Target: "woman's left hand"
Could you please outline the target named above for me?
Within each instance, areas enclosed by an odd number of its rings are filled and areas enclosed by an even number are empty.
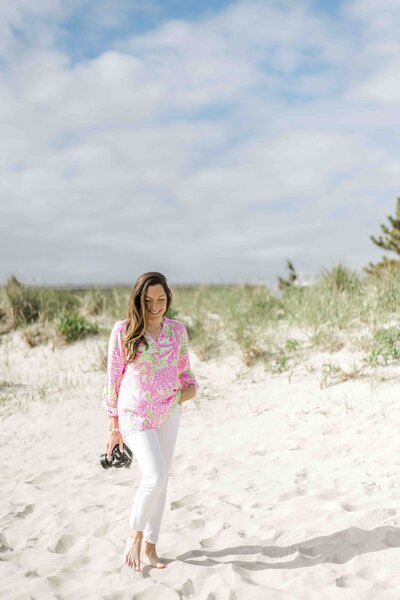
[[[181,406],[183,402],[184,402],[191,399],[195,396],[196,392],[196,387],[192,384],[181,390],[181,394],[179,399],[178,402]]]

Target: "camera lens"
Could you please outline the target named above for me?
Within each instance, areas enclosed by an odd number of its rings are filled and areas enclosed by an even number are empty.
[[[105,453],[100,456],[100,461],[101,465],[104,469],[108,469],[112,467],[119,468],[124,467],[129,468],[132,462],[132,453],[129,447],[123,444],[123,452],[121,452],[119,448],[119,444],[116,444],[112,450],[112,454],[111,461],[107,459],[107,454]]]
[[[111,468],[112,466],[112,462],[110,462],[107,458],[107,454],[105,453],[100,456],[100,460],[101,466],[105,469]]]

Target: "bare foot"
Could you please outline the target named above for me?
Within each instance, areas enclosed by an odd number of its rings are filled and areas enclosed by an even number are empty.
[[[142,536],[139,537],[135,535],[133,536],[129,536],[126,543],[124,552],[125,564],[130,568],[134,567],[136,572],[141,572],[140,557],[141,544],[142,540]]]
[[[156,552],[155,544],[150,543],[146,542],[145,554],[149,562],[150,562],[151,566],[159,568],[165,568],[166,566],[159,558]]]

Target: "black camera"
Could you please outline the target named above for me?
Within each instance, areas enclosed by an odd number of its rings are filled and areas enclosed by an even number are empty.
[[[113,449],[111,455],[111,462],[107,457],[107,453],[102,454],[100,457],[100,461],[102,468],[107,469],[113,467],[119,468],[124,467],[129,468],[132,462],[133,455],[129,447],[124,443],[123,446],[123,452],[121,452],[119,448],[119,444],[116,444]]]

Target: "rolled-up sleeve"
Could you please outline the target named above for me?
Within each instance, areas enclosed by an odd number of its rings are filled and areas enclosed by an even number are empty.
[[[185,389],[188,385],[194,385],[199,390],[199,385],[191,369],[189,354],[189,341],[187,332],[185,327],[182,323],[182,328],[180,340],[178,367],[181,389]]]
[[[114,325],[109,338],[106,373],[102,396],[102,405],[107,416],[118,416],[118,395],[120,386],[126,367],[125,355],[123,345],[123,334],[120,327],[121,322],[117,321]]]

